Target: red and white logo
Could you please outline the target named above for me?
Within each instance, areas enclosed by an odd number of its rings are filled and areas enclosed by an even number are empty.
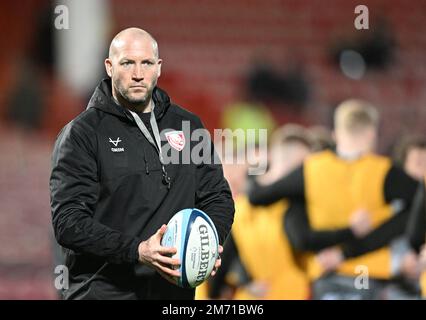
[[[165,135],[169,143],[172,147],[178,151],[184,150],[183,149],[185,145],[185,137],[182,131],[171,131],[166,133],[165,134]]]

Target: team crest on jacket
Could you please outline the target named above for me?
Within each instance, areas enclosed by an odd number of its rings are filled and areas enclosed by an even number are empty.
[[[185,145],[185,137],[182,131],[171,131],[164,134],[166,135],[167,140],[172,147],[178,151],[184,150],[183,149]]]

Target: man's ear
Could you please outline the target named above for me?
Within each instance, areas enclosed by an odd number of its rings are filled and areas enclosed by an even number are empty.
[[[106,71],[109,77],[112,77],[112,63],[111,59],[107,58],[104,62]]]
[[[158,59],[158,69],[157,78],[159,78],[161,74],[161,68],[163,60],[162,59]]]

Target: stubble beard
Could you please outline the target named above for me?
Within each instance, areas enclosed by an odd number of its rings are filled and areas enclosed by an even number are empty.
[[[133,109],[138,110],[146,108],[149,104],[151,100],[152,96],[153,90],[155,86],[154,84],[149,87],[145,87],[146,91],[145,95],[144,95],[140,97],[132,97],[130,93],[130,88],[126,89],[124,88],[119,84],[118,83],[116,87],[118,95],[122,98],[121,99],[117,99],[129,107]]]

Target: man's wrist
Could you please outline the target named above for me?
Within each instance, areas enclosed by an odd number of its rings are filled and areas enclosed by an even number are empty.
[[[137,263],[142,263],[141,254],[141,246],[143,242],[139,239],[138,239],[136,247],[134,251],[134,256],[136,264]]]

